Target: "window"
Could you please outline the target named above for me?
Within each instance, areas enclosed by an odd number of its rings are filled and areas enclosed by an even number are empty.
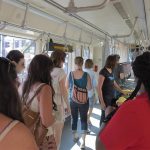
[[[15,50],[19,50],[24,53],[25,59],[25,68],[24,72],[19,75],[20,80],[24,80],[25,77],[27,73],[27,68],[29,64],[33,57],[34,57],[35,53],[36,46],[35,41],[34,41],[30,39],[28,39],[16,37],[4,35],[0,35],[0,57],[6,57],[6,56],[10,51],[14,49]]]
[[[0,48],[1,46],[0,50],[1,50],[0,52],[1,56],[5,57],[9,52],[9,51],[13,50],[13,49],[22,51],[22,52],[34,54],[35,52],[35,42],[32,40],[28,39],[18,38],[10,36],[5,35],[1,35],[0,38],[0,46],[1,44]]]
[[[83,52],[82,50],[83,54],[82,55],[84,60],[91,58],[90,57],[90,51],[89,47],[83,47]]]

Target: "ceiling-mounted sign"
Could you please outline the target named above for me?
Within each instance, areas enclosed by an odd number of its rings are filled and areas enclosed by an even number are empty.
[[[73,52],[73,46],[69,45],[66,45],[57,43],[53,43],[53,41],[51,38],[50,41],[46,44],[46,48],[48,52],[49,51],[61,50],[65,52]]]

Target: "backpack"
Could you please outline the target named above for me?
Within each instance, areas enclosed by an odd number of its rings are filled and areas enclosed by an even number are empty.
[[[36,97],[41,90],[42,88],[45,84],[44,83],[40,85],[37,89],[35,93],[31,99],[27,102],[27,98],[26,101],[24,98],[23,101],[23,117],[25,125],[29,128],[33,135],[34,135],[36,143],[38,144],[36,145],[41,145],[44,139],[45,138],[48,131],[48,129],[42,125],[42,122],[41,121],[39,112],[35,112],[30,109],[30,106],[35,97]]]
[[[72,82],[73,82],[72,97],[73,101],[77,102],[75,103],[83,104],[87,103],[88,99],[88,92],[86,88],[82,88],[77,86],[77,85],[74,84],[74,79],[73,72],[71,72]]]

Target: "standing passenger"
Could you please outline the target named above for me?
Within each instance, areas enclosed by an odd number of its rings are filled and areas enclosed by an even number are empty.
[[[51,145],[50,140],[52,139],[48,138],[53,136],[53,130],[52,126],[54,123],[53,108],[54,110],[56,106],[53,100],[53,96],[54,94],[52,84],[52,80],[50,74],[53,68],[53,64],[51,60],[47,56],[40,54],[41,55],[36,55],[32,60],[29,66],[27,79],[26,80],[23,86],[21,95],[21,85],[19,89],[20,91],[21,96],[22,94],[22,99],[26,101],[28,103],[35,94],[38,88],[42,86],[43,86],[39,93],[34,98],[32,102],[31,101],[30,109],[35,112],[39,112],[41,121],[44,126],[48,129],[48,132],[45,139],[47,141],[43,141],[43,143],[40,148],[40,150],[48,150]]]
[[[57,111],[55,113],[56,120],[54,128],[55,133],[55,137],[57,145],[58,150],[60,150],[59,149],[61,142],[62,131],[64,126],[65,116],[65,109],[69,114],[69,110],[68,95],[67,90],[65,86],[66,76],[66,74],[62,68],[65,61],[66,53],[62,51],[58,50],[56,50],[51,54],[51,58],[53,62],[54,68],[51,74],[53,80],[52,81],[55,93],[54,100],[57,105]],[[66,110],[65,108],[66,105]]]
[[[94,94],[97,86],[97,82],[95,74],[93,70],[93,66],[94,64],[92,60],[93,59],[87,59],[85,62],[85,67],[84,71],[88,73],[90,77],[92,85],[92,89],[88,91],[89,105],[88,117],[88,121],[89,125],[91,125],[90,116],[91,116],[94,104],[95,95]]]
[[[105,67],[101,70],[99,74],[98,89],[98,93],[101,106],[102,112],[100,123],[101,126],[101,124],[105,118],[105,115],[107,115],[107,112],[105,112],[105,108],[106,110],[106,107],[108,112],[112,110],[113,109],[112,105],[112,101],[114,98],[114,86],[120,93],[124,93],[123,92],[116,82],[115,83],[113,72],[113,70],[116,64],[116,57],[114,55],[110,55],[109,57],[108,55],[106,62]]]
[[[87,73],[82,70],[83,62],[83,58],[81,57],[76,57],[75,60],[75,64],[76,66],[75,71],[71,72],[70,72],[68,80],[66,84],[66,85],[69,89],[69,94],[71,110],[72,120],[72,130],[73,134],[74,142],[77,142],[79,138],[77,132],[78,114],[79,112],[80,114],[81,122],[82,138],[81,149],[84,149],[85,147],[85,139],[87,132],[88,125],[87,124],[87,117],[89,108],[89,104],[88,95],[86,91],[87,96],[86,94],[85,96],[85,91],[87,90],[91,90],[91,82],[90,77]],[[80,91],[82,88],[82,91],[79,92],[81,93],[75,93],[78,94],[74,96],[74,89],[75,85]],[[83,103],[81,102],[84,98],[86,100]],[[81,99],[79,100],[79,97],[82,97],[83,99]],[[86,99],[85,98],[83,97],[86,97]],[[84,92],[83,90],[84,89]]]
[[[0,57],[0,150],[38,150],[37,146],[33,137],[29,130],[27,129],[23,123],[23,119],[21,113],[21,108],[19,96],[11,74],[10,73],[14,67],[12,63],[7,59]],[[15,70],[12,71],[15,72]]]
[[[14,63],[16,67],[16,71],[17,73],[21,73],[21,72],[25,67],[24,61],[24,57],[23,53],[22,53],[18,50],[12,50],[7,54],[6,58],[7,58],[11,61],[13,62],[11,63]]]
[[[6,58],[7,58],[16,66],[16,70],[17,74],[20,73],[21,73],[21,72],[25,67],[24,57],[23,53],[22,53],[18,50],[12,50],[7,54]],[[16,78],[17,85],[19,88],[20,83],[18,78]]]

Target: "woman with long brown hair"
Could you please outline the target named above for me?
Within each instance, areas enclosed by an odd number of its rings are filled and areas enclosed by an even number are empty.
[[[112,105],[112,101],[114,98],[114,88],[116,88],[120,93],[124,93],[120,87],[118,85],[114,79],[113,70],[117,62],[116,58],[117,57],[113,55],[109,55],[107,58],[104,68],[100,71],[99,75],[98,84],[98,90],[99,100],[101,105],[102,113],[100,121],[100,126],[101,124],[105,118],[106,115],[107,117],[107,113],[113,109]],[[107,107],[107,112],[105,112],[105,110]]]
[[[21,112],[21,107],[20,100],[15,83],[16,73],[14,65],[8,59],[0,57],[0,149],[3,150],[10,150],[8,149],[15,150],[19,149],[22,150],[38,150],[37,146],[33,137],[29,130],[25,127]]]
[[[35,112],[37,112],[40,114],[40,118],[43,126],[45,126],[48,130],[48,132],[45,139],[46,139],[39,149],[44,150],[48,150],[51,145],[50,144],[51,141],[49,141],[51,136],[53,135],[53,130],[52,126],[55,120],[54,116],[53,115],[53,110],[56,110],[56,105],[54,101],[53,100],[54,92],[52,84],[52,79],[50,75],[50,71],[51,72],[53,68],[53,64],[49,57],[45,56],[46,55],[38,54],[40,55],[36,55],[32,60],[29,66],[27,79],[23,85],[22,89],[20,87],[20,92],[22,99],[28,102],[33,96],[37,92],[38,88],[42,86],[42,88],[39,93],[35,96],[30,106],[30,109]]]

